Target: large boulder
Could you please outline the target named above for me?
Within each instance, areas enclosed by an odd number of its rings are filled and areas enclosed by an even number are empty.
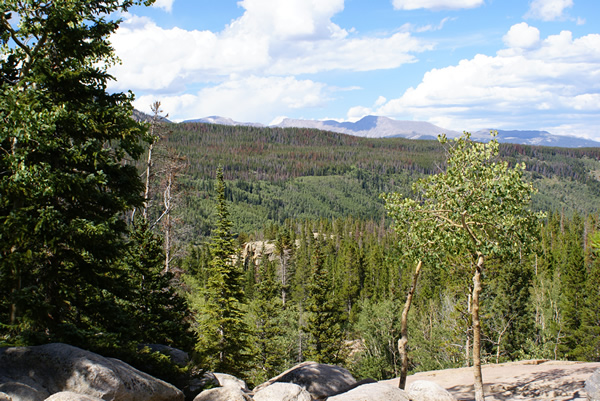
[[[314,362],[303,362],[262,384],[253,389],[255,394],[264,388],[276,382],[293,383],[298,385],[308,391],[314,399],[321,398],[326,398],[339,393],[345,391],[357,382],[348,370],[334,365],[321,364]]]
[[[219,385],[222,387],[231,387],[235,388],[240,389],[244,392],[249,392],[247,385],[243,380],[231,375],[222,373],[214,373],[214,375],[218,381]]]
[[[188,353],[179,349],[164,345],[160,344],[145,344],[140,346],[140,348],[148,348],[152,352],[158,352],[169,357],[173,363],[181,367],[185,367],[190,361]]]
[[[585,389],[587,396],[590,401],[600,401],[600,369],[597,369],[585,382]]]
[[[69,391],[65,391],[63,392],[55,393],[46,399],[45,401],[103,401],[102,399],[86,395],[74,393]]]
[[[221,385],[214,373],[210,372],[203,372],[192,377],[189,381],[184,391],[186,395],[186,399],[189,399],[191,395],[195,396],[205,389],[210,388],[218,387]],[[195,397],[191,397],[192,400]]]
[[[251,401],[252,399],[250,396],[240,389],[233,386],[229,386],[227,387],[223,387],[215,388],[203,391],[195,397],[193,401]]]
[[[327,398],[327,401],[412,401],[407,392],[396,387],[382,383],[369,383],[356,387],[349,391],[332,397]]]
[[[266,387],[255,393],[253,397],[254,401],[311,401],[311,395],[304,388],[292,383],[274,383]]]
[[[436,383],[424,380],[418,380],[411,383],[407,386],[406,391],[413,401],[456,401],[455,397],[443,387]]]
[[[135,369],[120,360],[109,358],[68,345],[55,343],[40,346],[0,348],[0,393],[5,393],[15,401],[42,401],[53,394],[66,391],[86,395],[108,401],[183,401],[184,394],[174,386]]]

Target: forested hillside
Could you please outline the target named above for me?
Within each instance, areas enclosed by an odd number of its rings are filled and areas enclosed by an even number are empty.
[[[180,213],[184,223],[191,229],[195,237],[206,235],[210,232],[211,218],[214,208],[210,197],[214,190],[214,177],[217,165],[223,165],[225,177],[230,183],[227,188],[227,199],[232,202],[231,208],[235,231],[250,233],[260,229],[270,222],[282,223],[287,219],[341,218],[347,216],[378,221],[384,218],[383,201],[379,198],[380,193],[394,191],[410,195],[410,186],[418,177],[442,171],[445,158],[444,151],[437,141],[410,140],[401,138],[369,139],[316,130],[296,128],[265,128],[189,123],[179,124],[168,124],[165,136],[166,146],[185,158],[187,165],[180,179],[181,200]],[[526,162],[527,180],[531,180],[540,191],[533,198],[533,209],[563,212],[570,215],[575,211],[585,214],[597,211],[600,204],[600,148],[575,149],[538,147],[521,145],[501,144],[501,157],[511,163]]]
[[[396,342],[400,335],[400,317],[406,294],[411,285],[414,267],[400,238],[404,235],[393,230],[380,196],[381,192],[399,192],[412,197],[411,185],[418,179],[445,171],[446,149],[437,142],[400,139],[366,139],[313,130],[233,127],[198,124],[169,125],[168,145],[187,160],[188,168],[181,178],[180,226],[187,226],[184,256],[180,263],[197,295],[207,291],[213,261],[211,229],[216,223],[214,166],[222,165],[226,176],[224,190],[237,243],[237,263],[247,305],[246,321],[255,337],[254,363],[244,374],[256,383],[306,358],[348,366],[358,377],[384,378],[400,375],[400,357]],[[501,144],[499,159],[508,161],[510,166],[525,162],[524,178],[540,191],[533,198],[533,209],[546,212],[540,236],[531,252],[491,258],[483,275],[482,310],[482,356],[484,363],[533,358],[600,360],[600,345],[596,336],[600,326],[600,318],[594,306],[600,296],[595,283],[600,270],[598,248],[600,185],[598,180],[600,149],[565,149]],[[416,371],[469,365],[473,339],[471,315],[472,272],[458,245],[455,251],[422,270],[410,316],[409,370]],[[192,296],[192,304],[202,302]]]

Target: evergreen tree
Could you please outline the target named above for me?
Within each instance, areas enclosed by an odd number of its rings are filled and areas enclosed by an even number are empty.
[[[343,311],[337,301],[333,292],[332,283],[325,265],[321,249],[321,240],[317,239],[314,244],[311,265],[311,273],[307,291],[307,332],[309,336],[308,348],[305,354],[305,359],[322,363],[339,364],[344,360],[343,351],[344,332],[342,328],[343,323],[342,319]]]
[[[126,224],[122,217],[127,210],[142,205],[142,185],[135,167],[126,162],[140,158],[145,130],[132,119],[132,94],[106,93],[107,82],[112,78],[106,68],[116,61],[108,36],[116,30],[119,24],[106,16],[125,11],[132,5],[152,2],[105,0],[48,2],[5,0],[0,5],[0,242],[0,320],[9,324],[9,333],[31,342],[64,341],[83,345],[90,341],[102,341],[115,329],[109,318],[123,313],[118,299],[127,295],[116,291],[123,288],[118,281],[121,276],[119,260],[125,247]]]
[[[600,362],[600,308],[597,307],[600,303],[600,272],[600,231],[596,231],[590,237],[589,271],[587,280],[585,284],[586,302],[582,314],[582,326],[579,333],[580,341],[573,353],[578,360],[584,360]]]
[[[285,370],[286,352],[284,334],[285,329],[282,320],[283,305],[280,298],[281,285],[277,277],[275,264],[263,254],[259,270],[258,283],[256,287],[256,296],[250,305],[250,317],[255,338],[256,357],[254,363],[254,382],[263,382]]]
[[[245,320],[245,299],[243,289],[243,274],[240,264],[235,262],[235,241],[231,231],[232,223],[229,218],[229,213],[225,197],[225,185],[223,171],[220,166],[217,171],[217,224],[211,235],[211,242],[210,247],[211,257],[208,279],[204,293],[204,301],[198,316],[198,339],[196,348],[204,366],[216,371],[238,375],[243,373],[251,356],[249,348],[249,329]]]
[[[186,350],[191,348],[193,341],[189,321],[189,310],[186,300],[179,293],[173,284],[177,280],[172,272],[164,272],[164,252],[161,239],[158,235],[150,231],[145,221],[140,221],[130,227],[129,241],[123,263],[121,282],[132,289],[132,294],[125,298],[129,310],[127,322],[114,321],[113,324],[121,324],[133,341],[140,343],[155,343],[167,345]],[[106,316],[109,320],[115,317]]]

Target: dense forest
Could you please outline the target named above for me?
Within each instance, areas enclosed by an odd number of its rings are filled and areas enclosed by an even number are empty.
[[[188,164],[179,179],[178,223],[187,240],[181,241],[180,269],[193,276],[200,293],[210,278],[211,230],[216,222],[214,165],[222,165],[225,184],[223,190],[237,242],[235,252],[243,280],[248,324],[260,339],[252,352],[260,356],[248,373],[252,381],[261,380],[307,358],[343,364],[359,377],[385,378],[399,375],[400,362],[396,342],[400,335],[400,313],[412,279],[414,265],[403,256],[402,242],[385,210],[381,193],[397,192],[411,196],[414,181],[445,170],[446,150],[439,142],[395,139],[367,139],[314,130],[236,127],[201,124],[163,124],[164,144]],[[525,162],[524,178],[539,191],[533,195],[532,209],[547,212],[538,242],[530,254],[494,259],[486,272],[482,303],[483,317],[483,361],[496,362],[528,358],[599,360],[600,344],[595,338],[600,322],[594,304],[598,294],[593,277],[598,274],[597,245],[590,244],[598,230],[600,149],[567,149],[501,144],[498,159],[508,161],[511,166]],[[432,269],[425,269],[418,285],[411,314],[410,371],[468,366],[472,337],[469,301],[472,288],[470,272],[452,254]],[[326,353],[314,356],[316,332],[331,332]],[[310,322],[315,313],[330,316],[318,325]],[[315,303],[317,288],[326,288],[327,297]],[[328,311],[312,311],[311,304],[327,305]],[[575,308],[580,317],[571,321]],[[576,293],[582,298],[570,299]]]
[[[64,342],[119,358],[170,381],[205,369],[236,374],[256,384],[303,360],[345,365],[356,377],[389,378],[401,373],[401,357],[397,342],[401,335],[401,314],[410,288],[415,288],[409,315],[408,369],[414,371],[469,365],[477,352],[485,363],[530,358],[600,360],[600,313],[598,309],[600,270],[600,149],[568,149],[474,143],[466,137],[457,143],[361,138],[309,129],[282,129],[167,123],[157,102],[146,124],[133,120],[132,94],[106,93],[106,64],[116,61],[107,38],[119,25],[105,16],[143,2],[96,1],[41,4],[8,0],[0,8],[0,95],[0,346]],[[145,345],[158,343],[181,348],[193,355],[189,367],[179,367]],[[10,24],[10,13],[20,14],[19,28]],[[417,283],[414,264],[423,261],[423,268]],[[447,202],[464,199],[464,211]],[[481,160],[470,156],[470,150],[480,150]]]
[[[165,128],[165,146],[185,160],[185,172],[180,179],[180,216],[195,236],[208,235],[214,216],[213,195],[216,166],[222,165],[228,183],[226,195],[231,204],[235,232],[252,233],[260,230],[269,223],[281,224],[287,219],[342,218],[350,215],[363,219],[379,221],[385,217],[381,193],[394,191],[409,195],[412,183],[417,179],[443,170],[445,159],[444,148],[436,141],[424,141],[399,138],[371,139],[309,129],[291,128],[264,128],[193,123],[169,124]],[[559,211],[571,215],[575,211],[584,214],[597,212],[600,201],[600,148],[569,149],[506,144],[500,144],[500,157],[513,164],[525,162],[528,180],[540,190],[533,198],[532,207],[536,210]]]

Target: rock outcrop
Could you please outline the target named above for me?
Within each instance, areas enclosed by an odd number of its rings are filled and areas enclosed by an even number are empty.
[[[261,390],[274,383],[291,383],[296,384],[309,392],[313,399],[326,398],[345,391],[357,382],[349,371],[341,367],[313,362],[303,362],[262,384],[256,387],[253,391],[256,394]]]
[[[247,385],[244,381],[234,376],[228,374],[220,373],[214,373],[215,378],[217,379],[221,387],[231,387],[239,389],[245,392],[249,392]]]
[[[240,389],[232,386],[226,387],[220,387],[203,391],[194,398],[194,401],[251,401],[252,399],[249,395]]]
[[[59,392],[52,395],[44,401],[103,401],[102,399],[82,394],[75,393],[68,391],[62,391],[64,392]]]
[[[311,401],[312,399],[310,393],[296,384],[290,383],[274,383],[255,393],[253,397],[254,401]]]
[[[422,380],[418,380],[409,384],[406,390],[410,398],[414,401],[456,401],[455,397],[447,390],[438,384],[430,381]]]
[[[600,401],[600,369],[597,369],[585,382],[585,389],[587,396],[590,401]]]
[[[10,347],[0,349],[0,394],[4,393],[14,401],[43,401],[55,393],[70,392],[108,401],[183,401],[184,394],[174,386],[135,369],[120,360],[109,358],[68,345],[55,343],[40,346],[24,347]]]
[[[327,401],[412,401],[407,392],[396,387],[381,383],[369,383],[356,387],[348,392],[342,393],[332,397],[327,398]]]
[[[188,353],[176,348],[160,344],[145,344],[140,347],[142,348],[146,347],[152,352],[158,352],[169,357],[172,362],[181,367],[185,367],[190,361]]]

